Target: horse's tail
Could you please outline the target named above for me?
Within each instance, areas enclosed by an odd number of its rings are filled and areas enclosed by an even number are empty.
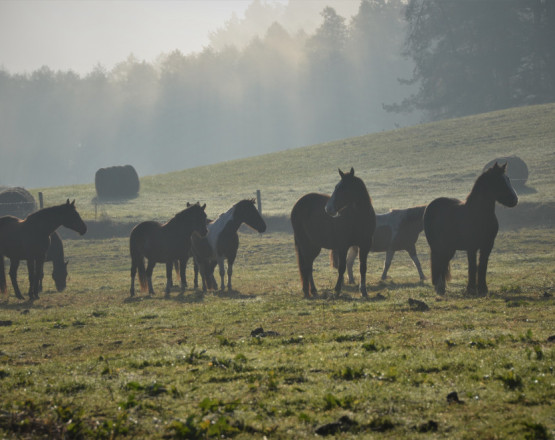
[[[4,264],[4,256],[0,254],[0,292],[4,295],[7,291],[6,280]]]
[[[132,233],[130,241],[130,251],[132,263],[132,267],[136,267],[141,291],[146,291],[148,286],[146,274],[144,258],[139,248],[135,238]]]
[[[451,281],[450,264],[450,260],[444,256],[432,250],[431,253],[431,273],[432,283],[435,287],[442,278],[446,281]]]

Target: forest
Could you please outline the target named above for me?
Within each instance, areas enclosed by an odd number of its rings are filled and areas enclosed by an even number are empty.
[[[132,164],[141,176],[183,169],[371,133],[433,120],[555,100],[555,50],[552,45],[555,30],[553,2],[539,0],[496,2],[446,2],[439,0],[363,0],[353,17],[342,17],[331,7],[322,7],[319,26],[315,30],[291,32],[280,21],[273,21],[262,35],[236,45],[230,34],[248,23],[235,20],[213,35],[213,45],[199,53],[185,54],[178,51],[161,55],[156,62],[142,61],[131,55],[109,71],[100,64],[83,76],[71,71],[55,71],[46,66],[30,73],[12,73],[0,67],[0,184],[39,187],[93,182],[95,170],[106,166]],[[270,6],[255,0],[251,7],[261,12]]]

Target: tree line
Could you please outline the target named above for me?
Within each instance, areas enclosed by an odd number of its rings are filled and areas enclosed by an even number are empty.
[[[347,20],[330,7],[322,9],[320,26],[312,32],[289,32],[275,21],[263,35],[240,48],[230,45],[186,55],[176,51],[161,56],[156,62],[148,63],[131,56],[109,71],[99,64],[86,76],[43,68],[26,75],[0,70],[0,184],[39,186],[92,182],[97,168],[131,163],[142,176],[390,129],[422,121],[462,115],[518,105],[554,100],[553,19],[553,2],[546,0],[524,0],[488,1],[402,0],[362,0],[357,13]]]

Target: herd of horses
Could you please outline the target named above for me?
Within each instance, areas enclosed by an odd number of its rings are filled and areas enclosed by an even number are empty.
[[[495,213],[496,201],[508,207],[516,206],[518,198],[506,174],[506,165],[494,164],[477,178],[465,201],[443,197],[433,200],[430,204],[376,215],[366,186],[352,169],[346,173],[339,170],[340,179],[331,195],[310,193],[300,198],[291,209],[291,221],[298,264],[304,296],[308,298],[318,296],[313,276],[313,262],[323,248],[330,250],[330,259],[339,272],[334,293],[339,296],[347,270],[350,283],[354,282],[353,263],[358,253],[360,265],[360,293],[367,298],[366,277],[368,252],[387,252],[382,278],[386,278],[395,251],[406,250],[414,262],[421,280],[425,279],[414,245],[423,229],[431,252],[431,280],[436,292],[445,295],[446,283],[450,278],[449,264],[457,249],[467,251],[468,273],[467,293],[484,295],[488,292],[486,277],[488,261],[498,230],[498,223]],[[252,198],[237,203],[214,221],[207,220],[206,205],[190,204],[165,224],[147,220],[134,227],[130,235],[131,275],[130,295],[135,296],[135,279],[138,274],[140,288],[153,295],[152,274],[156,263],[166,264],[166,296],[172,288],[172,273],[175,268],[181,281],[181,293],[187,288],[186,268],[189,258],[193,257],[195,272],[195,287],[198,287],[198,272],[202,276],[202,291],[219,288],[213,272],[218,265],[221,290],[225,289],[225,260],[227,260],[227,288],[231,291],[233,267],[239,244],[238,229],[244,223],[260,233],[266,231],[266,225]],[[44,261],[53,261],[53,277],[58,291],[65,289],[68,263],[64,259],[63,246],[56,229],[62,225],[83,235],[88,229],[70,199],[65,203],[36,211],[22,220],[13,216],[0,217],[0,293],[7,294],[4,257],[10,258],[9,274],[17,299],[24,299],[16,280],[20,260],[26,260],[29,274],[29,299],[37,299],[42,287]]]

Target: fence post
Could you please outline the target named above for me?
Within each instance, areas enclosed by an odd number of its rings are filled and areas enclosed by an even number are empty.
[[[43,193],[42,192],[38,192],[39,202],[39,209],[43,209],[44,205],[43,197]]]
[[[261,194],[260,190],[258,190],[256,191],[257,201],[257,205],[259,213],[262,215],[262,207],[261,198]]]

